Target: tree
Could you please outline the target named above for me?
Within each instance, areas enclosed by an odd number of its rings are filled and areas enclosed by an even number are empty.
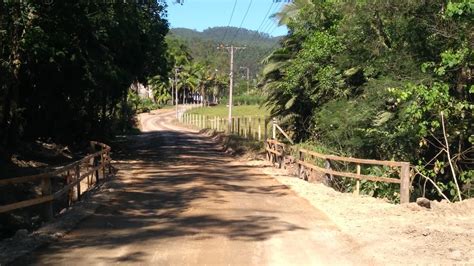
[[[0,38],[1,44],[0,65],[2,73],[0,79],[1,113],[0,120],[2,145],[13,147],[19,138],[34,139],[40,137],[62,142],[69,142],[89,138],[100,138],[109,134],[120,114],[117,110],[126,106],[127,90],[131,83],[138,80],[144,82],[151,76],[157,75],[166,76],[169,68],[165,54],[167,47],[164,40],[168,30],[167,22],[162,17],[164,6],[159,2],[106,4],[97,2],[66,2],[56,1],[50,4],[39,2],[11,1],[0,3]]]
[[[264,61],[263,78],[260,84],[267,95],[267,105],[272,107],[272,115],[280,118],[287,130],[291,132],[296,140],[317,143],[319,148],[342,154],[375,159],[406,160],[419,167],[424,174],[433,178],[444,191],[452,197],[456,194],[454,185],[447,169],[452,164],[465,187],[461,193],[472,195],[473,172],[471,159],[472,155],[473,89],[472,69],[474,64],[473,47],[473,1],[384,1],[380,0],[362,1],[315,1],[296,1],[276,15],[289,27],[290,34],[281,40],[281,47],[277,49]],[[443,136],[440,120],[440,113],[444,113],[446,120],[447,139],[454,154],[451,164],[438,145]],[[438,192],[429,186],[429,193],[435,197]]]

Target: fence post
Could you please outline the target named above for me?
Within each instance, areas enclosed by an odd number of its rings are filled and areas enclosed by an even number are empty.
[[[282,167],[285,155],[285,151],[284,146],[278,146],[276,147],[281,147],[281,155],[278,161],[279,163],[279,168],[281,169]]]
[[[265,118],[264,121],[264,140],[266,141],[268,138],[268,118]]]
[[[80,165],[78,165],[80,164],[76,165],[75,170],[76,181],[78,181],[77,186],[77,201],[79,201],[81,197],[81,186],[80,184],[81,182],[77,180],[80,180]]]
[[[253,139],[252,130],[252,125],[251,127],[252,123],[252,119],[253,118],[249,117],[248,124],[248,133],[249,139]]]
[[[297,169],[298,173],[297,171],[298,178],[301,178],[301,173],[302,167],[301,163],[303,160],[302,154],[303,154],[301,150],[298,150],[298,163],[297,161],[298,167],[298,171]]]
[[[331,165],[330,160],[326,159],[325,162],[325,167],[327,170],[331,170]],[[327,177],[329,176],[329,180],[331,181],[335,179],[334,178],[332,174],[326,174],[326,178]],[[327,183],[330,184],[330,182]]]
[[[42,179],[41,184],[41,188],[42,196],[47,196],[51,195],[52,191],[51,182],[50,176]],[[47,201],[49,202],[44,203],[43,219],[47,221],[49,221],[53,219],[53,202],[51,201]]]
[[[401,183],[400,184],[400,202],[401,204],[405,203],[409,203],[410,199],[410,165],[408,162],[404,162],[401,167],[400,178]]]
[[[361,179],[357,179],[356,182],[356,187],[355,194],[358,195],[360,194],[360,180]],[[361,170],[361,165],[359,164],[358,163],[356,167],[357,171],[357,174],[359,178],[360,178]]]
[[[237,117],[237,135],[241,136],[239,135],[241,135],[240,128],[240,117]]]
[[[276,139],[276,118],[273,118],[272,121],[272,138],[275,139]]]
[[[91,158],[91,167],[93,168],[97,167],[98,163],[98,158],[95,156]],[[91,155],[92,154],[96,153],[96,144],[92,142],[90,144]],[[99,181],[99,169],[95,170],[93,175],[95,175],[96,183],[100,182]],[[89,186],[90,184],[91,186],[92,181],[91,179]]]
[[[104,180],[106,176],[106,172],[105,167],[106,169],[105,160],[105,152],[101,153],[101,165],[102,173],[102,177]]]

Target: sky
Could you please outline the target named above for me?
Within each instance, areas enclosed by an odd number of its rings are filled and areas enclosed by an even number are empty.
[[[168,19],[171,28],[176,28],[180,27],[193,29],[201,31],[210,27],[221,26],[228,26],[234,4],[236,2],[234,14],[231,21],[230,26],[239,27],[248,8],[248,14],[243,22],[242,27],[248,29],[255,30],[259,29],[260,32],[266,32],[273,36],[279,36],[287,34],[287,30],[285,26],[278,27],[276,21],[265,16],[270,9],[270,15],[278,11],[284,4],[283,2],[279,3],[273,3],[273,0],[180,0],[184,1],[183,5],[174,3],[174,0],[167,0],[168,6]],[[251,2],[250,9],[248,7]]]

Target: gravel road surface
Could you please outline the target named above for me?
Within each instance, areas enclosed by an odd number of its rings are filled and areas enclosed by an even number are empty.
[[[223,153],[221,147],[195,132],[171,124],[173,111],[161,111],[154,114],[142,115],[140,120],[143,134],[127,138],[124,151],[116,155],[118,172],[115,188],[108,190],[111,195],[93,215],[83,221],[72,231],[59,241],[19,260],[16,264],[58,264],[79,265],[120,263],[131,264],[178,265],[310,265],[333,264],[374,264],[371,254],[364,254],[356,241],[345,234],[323,213],[291,190],[257,168],[235,159]]]

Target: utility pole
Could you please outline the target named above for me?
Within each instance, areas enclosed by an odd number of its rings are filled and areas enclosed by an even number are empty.
[[[174,81],[175,87],[174,85],[175,91],[175,97],[176,113],[176,118],[179,118],[178,113],[178,89],[177,84],[178,78],[178,74],[181,69],[181,65],[180,67],[175,67],[175,76]]]
[[[249,83],[250,75],[250,71],[249,67],[240,67],[240,69],[246,69],[246,73],[247,85],[247,95],[249,92],[249,86],[250,88]]]
[[[174,93],[175,95],[174,90],[174,79],[170,78],[169,77],[169,81],[171,82],[171,96],[172,98],[171,105],[174,105],[175,104],[174,97]]]
[[[227,47],[221,46],[217,48],[219,49],[223,49],[225,48],[229,53],[230,51],[230,72],[229,77],[230,75],[229,94],[229,101],[228,124],[228,128],[229,132],[231,132],[232,124],[232,115],[233,95],[233,86],[234,66],[234,52],[239,50],[239,49],[243,50],[247,47],[236,47],[232,45],[229,47],[228,45]]]

